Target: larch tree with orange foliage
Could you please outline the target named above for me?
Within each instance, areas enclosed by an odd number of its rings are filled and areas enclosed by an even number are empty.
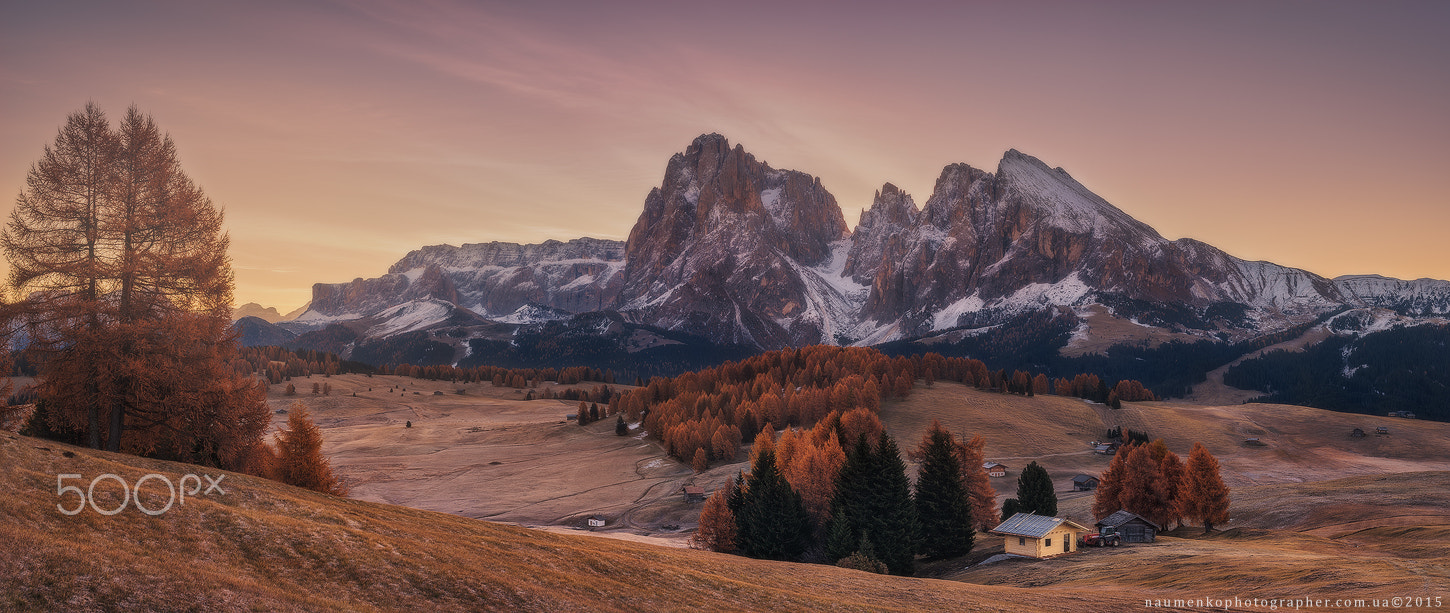
[[[344,483],[332,473],[330,462],[321,454],[322,438],[319,428],[313,423],[304,403],[297,401],[290,406],[287,426],[276,435],[276,471],[278,479],[287,484],[337,496],[347,496],[348,490]]]
[[[1126,470],[1125,464],[1128,457],[1137,445],[1128,445],[1118,449],[1106,470],[1101,474],[1098,486],[1095,491],[1095,497],[1092,511],[1096,519],[1101,519],[1123,508],[1121,500]]]
[[[135,453],[229,467],[264,434],[267,410],[250,378],[224,365],[237,355],[230,319],[233,282],[221,212],[181,168],[174,144],[151,119],[132,106],[114,130],[102,110],[90,103],[72,116],[32,169],[0,241],[11,268],[8,289],[23,296],[29,336],[41,362],[42,395],[54,430],[81,432],[91,447]]]
[[[973,523],[977,529],[986,532],[997,526],[1001,520],[996,502],[996,493],[984,466],[985,460],[984,452],[985,440],[979,435],[974,435],[969,441],[956,444],[955,454],[961,469],[963,485],[967,492],[971,503]]]
[[[1164,525],[1167,519],[1176,514],[1174,501],[1169,498],[1162,478],[1160,453],[1167,454],[1166,447],[1159,441],[1154,444],[1135,446],[1126,459],[1123,466],[1122,487],[1119,499],[1122,508],[1139,515],[1160,526]]]
[[[1187,461],[1181,509],[1183,517],[1202,523],[1205,535],[1212,531],[1213,525],[1226,523],[1229,519],[1229,489],[1223,482],[1218,461],[1201,443],[1195,442]]]
[[[1183,518],[1183,510],[1184,487],[1186,476],[1186,466],[1178,456],[1168,449],[1161,460],[1159,471],[1166,497],[1171,503],[1164,513],[1162,527],[1168,530],[1168,524],[1175,523],[1181,526]]]
[[[831,515],[831,501],[835,493],[836,479],[847,458],[834,432],[829,432],[821,443],[812,443],[814,436],[802,435],[794,457],[783,473],[789,483],[801,496],[803,505],[819,529],[825,527]]]
[[[737,530],[736,519],[728,504],[728,500],[734,487],[732,482],[727,481],[727,487],[715,491],[706,502],[699,518],[699,526],[690,539],[691,546],[698,549],[720,552],[732,552],[736,550]]]

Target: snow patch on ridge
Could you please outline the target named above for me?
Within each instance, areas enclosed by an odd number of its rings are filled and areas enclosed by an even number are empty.
[[[383,322],[368,328],[367,336],[384,337],[418,330],[446,320],[452,313],[455,307],[449,303],[432,299],[428,300],[415,300],[386,309],[376,316]]]

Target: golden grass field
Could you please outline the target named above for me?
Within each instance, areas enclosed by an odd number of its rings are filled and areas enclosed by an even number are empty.
[[[578,535],[562,535],[406,507],[332,497],[230,472],[221,482],[227,494],[192,498],[160,516],[146,516],[131,507],[111,517],[88,510],[71,517],[58,512],[56,504],[74,505],[75,497],[56,498],[56,473],[117,474],[130,483],[151,472],[176,480],[199,467],[81,449],[0,432],[0,485],[6,493],[0,500],[0,611],[613,611],[1104,611],[1129,607],[1136,600],[1119,589],[1047,590],[979,586],[937,579],[889,577],[819,565],[761,562],[733,556]],[[161,509],[167,497],[164,486],[152,479],[141,489],[147,508]],[[119,486],[108,480],[95,490],[100,508],[109,510],[120,503]]]
[[[1110,458],[1090,453],[1088,444],[1112,425],[1146,431],[1184,457],[1195,440],[1218,456],[1233,496],[1233,521],[1209,537],[1196,527],[1177,530],[1156,543],[1080,553],[1047,561],[1015,560],[972,566],[1002,549],[1001,539],[984,535],[966,558],[924,564],[917,579],[890,578],[813,565],[764,562],[682,549],[701,506],[681,501],[679,487],[694,482],[712,490],[746,466],[743,458],[696,475],[638,434],[614,436],[612,419],[581,427],[565,419],[578,403],[549,400],[523,401],[519,390],[391,377],[342,376],[295,379],[300,395],[288,398],[274,385],[268,399],[274,410],[304,401],[325,434],[325,452],[354,489],[349,501],[231,474],[227,497],[198,499],[154,519],[132,509],[111,518],[88,511],[71,518],[56,512],[55,473],[117,473],[132,482],[147,471],[176,476],[193,467],[73,448],[44,441],[0,434],[7,491],[19,493],[0,502],[0,537],[12,544],[0,565],[0,609],[445,610],[1124,610],[1167,595],[1273,597],[1280,588],[1368,597],[1426,593],[1450,597],[1450,548],[1450,424],[1353,415],[1282,405],[1203,406],[1169,402],[1131,403],[1118,411],[1072,398],[1004,396],[941,382],[882,405],[882,418],[905,450],[913,447],[933,418],[956,433],[983,435],[987,457],[1010,465],[1009,477],[992,479],[1001,499],[1013,495],[1020,468],[1036,459],[1055,478],[1062,514],[1090,524],[1091,493],[1068,492],[1074,474],[1101,472]],[[610,519],[596,532],[576,529],[592,513]],[[310,395],[311,381],[331,383],[330,396]],[[1357,426],[1371,433],[1360,440],[1347,436]],[[495,521],[545,528],[531,531]],[[1390,436],[1372,434],[1383,424]]]

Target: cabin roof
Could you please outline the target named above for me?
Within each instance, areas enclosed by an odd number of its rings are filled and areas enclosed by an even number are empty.
[[[1156,530],[1161,531],[1162,527],[1157,524],[1138,515],[1125,510],[1120,510],[1098,521],[1096,525],[1101,526],[1117,527],[1130,522],[1135,519],[1139,520],[1151,526]]]
[[[1026,537],[1041,538],[1060,526],[1067,525],[1085,532],[1086,528],[1070,520],[1054,517],[1040,516],[1028,513],[1017,513],[994,528],[990,533]]]
[[[1084,474],[1080,474],[1071,479],[1075,483],[1085,483],[1091,480],[1099,480],[1099,478],[1095,476]]]

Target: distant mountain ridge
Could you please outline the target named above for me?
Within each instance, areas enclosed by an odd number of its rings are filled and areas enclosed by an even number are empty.
[[[888,182],[851,232],[833,195],[811,174],[772,168],[718,134],[706,134],[669,159],[661,185],[650,192],[627,242],[586,238],[529,245],[496,243],[428,246],[407,254],[383,276],[337,284],[316,284],[308,312],[283,326],[299,334],[331,324],[346,324],[364,338],[423,332],[438,342],[453,343],[461,359],[468,351],[463,340],[476,333],[495,339],[503,332],[482,323],[533,326],[592,312],[618,312],[626,322],[693,335],[718,343],[767,349],[823,343],[868,345],[1000,325],[1024,313],[1052,309],[1080,321],[1074,343],[1103,333],[1102,317],[1176,338],[1235,341],[1289,328],[1339,310],[1383,308],[1414,317],[1450,316],[1450,282],[1426,279],[1406,281],[1373,276],[1323,277],[1297,268],[1240,259],[1195,239],[1169,240],[1088,190],[1065,171],[1010,149],[991,172],[960,163],[944,167],[926,204],[918,209],[912,197]]]

